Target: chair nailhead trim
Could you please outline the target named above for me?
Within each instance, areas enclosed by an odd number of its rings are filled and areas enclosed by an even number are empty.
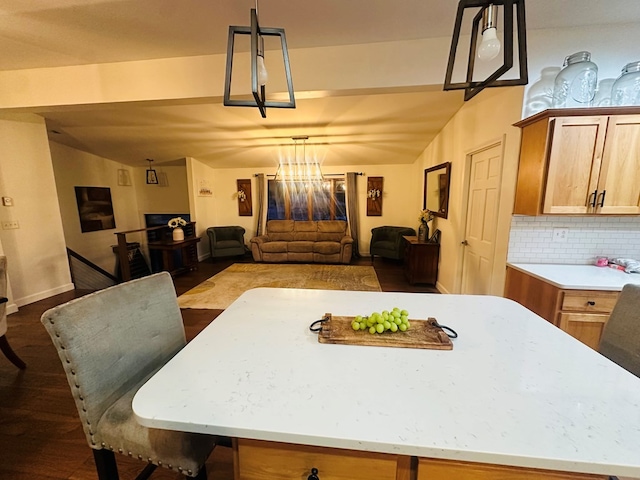
[[[86,420],[88,440],[92,445],[96,445],[94,438],[93,438],[95,434],[92,430],[90,421],[87,418]],[[80,402],[82,402],[82,406],[81,411],[87,413],[86,405],[85,407],[84,402],[84,396],[80,392],[80,385],[76,382],[74,382],[74,386],[78,389],[77,395]],[[65,355],[64,361],[68,365],[72,364],[71,360]],[[76,374],[75,370],[72,366],[70,369],[70,372],[75,378]],[[67,350],[65,346],[59,343],[59,347],[61,351]],[[60,333],[54,330],[55,338],[60,338]],[[54,319],[49,319],[50,325],[55,325]],[[102,444],[103,448],[105,447],[104,441]],[[109,448],[113,451],[113,446]]]
[[[122,454],[123,453],[123,449],[121,447],[120,449],[119,447],[118,452]]]

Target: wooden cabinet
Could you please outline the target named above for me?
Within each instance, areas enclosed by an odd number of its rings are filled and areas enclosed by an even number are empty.
[[[640,107],[609,107],[607,108],[547,110],[515,124],[522,129],[519,167],[514,208],[514,213],[529,215],[554,214],[640,214]]]
[[[437,280],[440,244],[429,242],[420,242],[416,236],[403,236],[406,245],[404,255],[404,272],[406,277],[410,284],[423,283],[435,285]]]
[[[461,480],[588,480],[606,480],[609,476],[572,473],[535,469],[475,463],[419,458],[418,463],[418,471],[417,480],[448,480],[452,479]]]
[[[505,297],[514,300],[552,323],[592,348],[597,350],[604,327],[617,300],[619,292],[615,291],[581,290],[571,290],[561,289],[549,283],[507,266]]]
[[[237,439],[235,460],[236,480],[267,480],[271,479],[288,480],[296,480],[307,479],[313,467],[318,470],[317,476],[323,480],[410,480],[410,457],[406,456],[300,445],[242,439]]]

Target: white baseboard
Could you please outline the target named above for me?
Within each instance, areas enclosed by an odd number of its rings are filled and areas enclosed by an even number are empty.
[[[59,294],[64,293],[71,290],[74,290],[75,287],[73,283],[69,283],[46,291],[44,291],[24,297],[15,300],[15,304],[19,307],[33,303],[50,297]]]

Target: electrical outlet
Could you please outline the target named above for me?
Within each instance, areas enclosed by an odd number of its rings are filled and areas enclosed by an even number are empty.
[[[553,231],[553,242],[560,243],[566,243],[568,238],[569,229],[564,227],[562,228],[554,228]]]
[[[13,229],[19,229],[19,222],[16,220],[10,220],[8,221],[3,221],[2,224],[2,229],[6,230]]]

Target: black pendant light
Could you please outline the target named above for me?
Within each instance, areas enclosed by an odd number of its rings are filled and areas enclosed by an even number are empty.
[[[520,85],[528,84],[525,11],[524,0],[460,0],[458,7],[443,90],[465,89],[464,101],[469,100],[486,87],[496,87]],[[465,82],[453,82],[452,78],[465,10],[471,10],[476,13],[472,22]],[[478,81],[474,76],[476,57],[481,61],[489,61],[498,56],[502,49],[502,65],[487,77]],[[518,56],[519,77],[515,79],[501,79],[501,77],[513,67],[515,52]],[[514,19],[517,30],[517,49],[514,49]],[[501,28],[503,32],[503,46],[497,36],[497,31]],[[479,36],[482,42],[478,45]],[[502,11],[501,22],[499,12]]]
[[[256,0],[256,8],[251,10],[251,19],[250,26],[229,26],[229,32],[226,65],[224,100],[222,104],[226,106],[257,107],[262,117],[266,119],[266,108],[295,108],[295,101],[288,53],[285,32],[283,28],[266,28],[259,25]],[[267,76],[264,61],[264,39],[268,36],[280,37],[281,47],[289,97],[289,102],[267,101],[266,96],[266,90]],[[247,100],[231,99],[231,88],[235,35],[250,35],[251,45],[251,87],[254,100]]]
[[[155,160],[149,159],[146,160],[149,162],[149,166],[146,172],[146,184],[153,184],[157,185],[159,183],[158,178],[158,176],[156,170],[152,168],[152,162]]]

